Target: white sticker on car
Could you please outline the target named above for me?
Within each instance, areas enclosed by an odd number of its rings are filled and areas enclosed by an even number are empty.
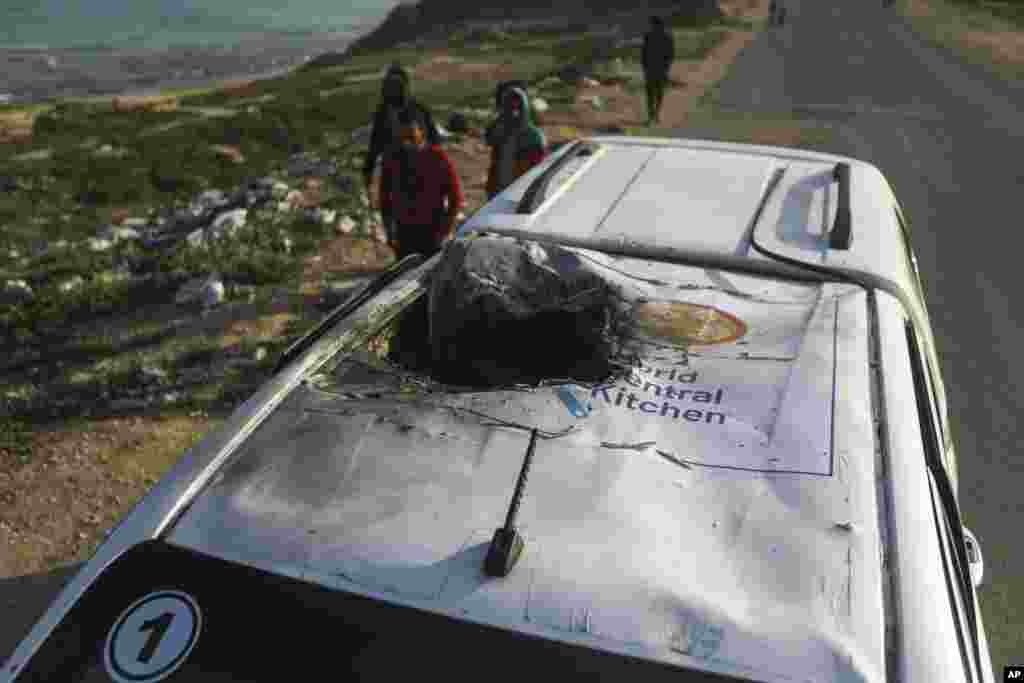
[[[104,663],[109,676],[118,683],[149,683],[162,680],[181,667],[196,644],[201,630],[201,613],[194,599],[180,591],[162,591],[152,593],[136,601],[122,613],[111,628],[104,646]]]

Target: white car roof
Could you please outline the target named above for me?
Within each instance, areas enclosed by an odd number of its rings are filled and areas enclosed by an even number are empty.
[[[587,238],[619,239],[643,246],[764,259],[750,247],[752,235],[762,248],[813,265],[854,269],[891,282],[912,299],[917,296],[896,214],[898,204],[886,179],[874,165],[847,157],[785,148],[692,140],[606,136],[587,140],[597,146],[596,153],[570,161],[553,179],[545,202],[530,214],[515,213],[519,202],[546,165],[536,167],[475,214],[459,229],[462,234],[494,228],[513,229],[529,234]],[[835,221],[839,185],[831,178],[837,163],[849,164],[853,241],[849,250],[827,249],[827,234]]]
[[[867,295],[848,285],[788,283],[616,257],[600,265],[630,281],[639,293],[715,309],[744,323],[748,334],[695,351],[648,343],[639,372],[608,387],[555,386],[539,390],[422,395],[411,401],[360,393],[401,388],[401,379],[367,368],[367,355],[342,356],[310,382],[298,387],[246,442],[191,505],[167,537],[174,544],[372,597],[567,642],[762,681],[823,680],[884,681],[884,615],[873,430],[867,358]],[[508,578],[487,579],[480,568],[494,530],[502,524],[530,436],[507,423],[529,424],[553,432],[571,425],[575,432],[539,443],[519,516],[526,551]]]

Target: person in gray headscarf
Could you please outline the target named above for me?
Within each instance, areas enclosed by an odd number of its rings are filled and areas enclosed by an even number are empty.
[[[543,132],[533,123],[528,96],[521,88],[511,87],[503,91],[499,117],[487,128],[485,140],[492,150],[486,188],[488,200],[497,195],[523,174],[544,159],[547,149],[546,139]]]

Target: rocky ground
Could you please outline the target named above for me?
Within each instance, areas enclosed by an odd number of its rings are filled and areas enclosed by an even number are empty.
[[[356,286],[394,261],[394,254],[384,242],[370,199],[355,182],[367,130],[355,129],[340,150],[326,156],[304,151],[238,185],[200,191],[179,205],[145,212],[109,210],[109,221],[82,239],[38,245],[35,253],[9,255],[9,263],[48,264],[47,276],[8,278],[0,282],[4,306],[17,306],[48,297],[55,300],[120,292],[101,313],[72,325],[58,315],[34,331],[31,344],[9,338],[4,348],[0,411],[0,578],[34,574],[86,559],[111,527],[185,449],[217,424],[267,377],[279,352]],[[612,127],[627,132],[643,132],[643,97],[634,62],[594,64],[570,84],[556,77],[535,84],[531,93],[549,104],[540,121],[552,143]],[[720,3],[729,16],[749,23],[723,30],[711,49],[676,64],[661,119],[664,128],[683,127],[767,14],[767,0],[732,0]],[[418,93],[459,79],[479,82],[487,93],[509,68],[486,58],[486,47],[474,57],[437,50],[425,53],[414,69]],[[455,133],[444,143],[462,179],[469,213],[483,203],[488,151],[479,138],[491,110],[462,110],[470,124],[465,133]],[[295,277],[263,285],[257,276],[279,262],[237,264],[239,252],[259,247],[280,257],[280,265],[300,260]],[[108,276],[60,275],[59,262],[82,255],[110,257]],[[760,139],[775,144],[799,144],[801,131],[781,125],[765,129]],[[15,602],[6,606],[26,627],[42,605]],[[215,104],[231,113],[262,95],[237,88],[235,100]],[[246,164],[242,150],[222,144],[226,165]],[[205,269],[188,266],[187,258],[198,259]],[[9,176],[1,182],[18,187],[19,178]],[[102,153],[117,155],[114,144]],[[312,239],[315,249],[302,251]]]

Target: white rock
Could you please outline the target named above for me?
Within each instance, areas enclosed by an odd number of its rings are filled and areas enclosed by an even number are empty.
[[[228,203],[228,199],[222,191],[218,190],[210,190],[202,192],[190,205],[191,212],[195,215],[199,215],[205,211],[221,207]]]
[[[236,209],[221,214],[215,219],[210,227],[210,231],[213,236],[219,238],[226,236],[233,236],[238,230],[246,225],[248,209]]]
[[[53,155],[53,150],[51,149],[47,148],[24,153],[10,158],[15,161],[37,161],[50,159]]]
[[[292,211],[293,209],[292,205],[286,201],[282,201],[277,203],[277,210],[283,213]]]
[[[585,87],[598,87],[602,84],[600,82],[594,79],[588,77],[584,77],[580,83]]]
[[[116,158],[122,158],[128,155],[127,151],[123,149],[115,148],[109,144],[104,144],[95,150],[93,154],[97,157]]]
[[[253,356],[253,360],[257,363],[263,362],[267,357],[268,353],[266,349],[262,347],[258,347]]]
[[[595,110],[600,111],[604,109],[604,100],[599,96],[595,95],[588,100],[591,105]]]
[[[141,238],[140,232],[130,227],[116,226],[107,226],[96,238],[106,240],[116,243],[122,241],[128,241],[137,240]]]
[[[113,243],[110,239],[94,238],[89,238],[86,242],[90,250],[94,252],[100,252],[108,250],[113,247]]]
[[[139,229],[148,227],[149,223],[149,220],[145,218],[135,217],[125,219],[121,224],[121,227],[128,228]]]
[[[84,282],[83,277],[76,275],[71,278],[61,283],[58,287],[59,291],[66,294],[71,292],[81,287]]]
[[[357,223],[350,216],[343,216],[337,225],[337,231],[341,234],[351,234],[357,226]]]
[[[336,220],[338,212],[336,210],[317,208],[314,212],[315,219],[319,222],[325,225],[331,224]]]
[[[204,229],[198,229],[188,234],[186,238],[188,244],[193,247],[200,247],[204,245],[206,240],[206,235]]]
[[[7,304],[24,303],[32,301],[35,297],[33,290],[25,280],[12,280],[5,282],[3,290],[0,290],[0,302]]]
[[[19,259],[21,255],[19,251],[15,249],[10,249],[8,253],[8,257],[11,259]]]
[[[289,187],[285,182],[275,181],[271,187],[272,197],[279,200],[286,198],[290,191]]]
[[[202,302],[204,307],[211,308],[216,306],[223,302],[225,298],[225,288],[222,281],[218,278],[210,278],[204,285],[202,292]]]
[[[539,97],[535,97],[532,103],[532,109],[539,113],[543,113],[549,110],[549,105],[545,99]]]
[[[286,235],[282,239],[282,245],[286,253],[291,254],[294,244],[291,238]]]

